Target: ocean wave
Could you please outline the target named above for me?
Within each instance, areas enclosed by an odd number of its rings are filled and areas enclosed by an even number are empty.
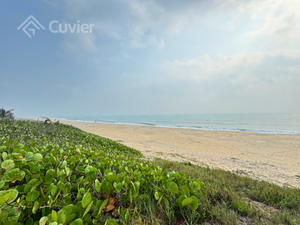
[[[196,126],[184,126],[174,125],[158,124],[147,122],[124,122],[105,120],[89,120],[73,119],[61,118],[57,118],[57,119],[66,121],[83,122],[100,123],[111,124],[130,125],[147,126],[151,126],[169,128],[193,129],[200,130],[206,130],[225,131],[229,131],[250,132],[260,133],[271,134],[286,134],[295,135],[293,134],[299,135],[300,133],[299,131],[290,131],[272,130],[256,129],[236,128],[224,128],[216,127]]]
[[[279,134],[300,134],[300,132],[296,131],[279,131],[258,129],[254,129],[236,128],[222,128],[206,127],[192,126],[192,129],[206,130],[210,130],[227,131],[233,131],[250,132],[262,133]]]

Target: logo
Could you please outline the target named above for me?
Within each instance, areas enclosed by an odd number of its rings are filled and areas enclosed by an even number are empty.
[[[30,31],[34,36],[35,34],[35,27],[38,30],[42,29],[45,30],[44,26],[33,16],[31,15],[16,29],[19,30],[23,27],[23,29],[22,29],[26,35],[30,38],[32,38],[32,35],[27,31]],[[31,28],[28,27],[31,26]]]
[[[81,24],[79,19],[78,21],[77,19],[77,23],[71,24],[63,24],[56,20],[54,20],[49,23],[49,31],[52,33],[93,33],[93,28],[96,24],[87,24],[85,23]],[[44,27],[34,16],[30,15],[17,29],[18,30],[22,29],[26,35],[30,38],[32,38],[32,35],[36,35],[35,34],[36,29],[39,30],[41,29],[46,30]]]

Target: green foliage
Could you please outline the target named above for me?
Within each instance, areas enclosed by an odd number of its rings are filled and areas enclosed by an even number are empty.
[[[205,167],[196,166],[189,163],[181,163],[168,161],[156,158],[153,162],[157,165],[165,166],[170,170],[181,171],[194,178],[200,178],[206,184],[207,190],[207,196],[195,195],[199,202],[198,207],[196,211],[203,209],[207,221],[211,224],[240,224],[241,218],[248,224],[291,224],[296,225],[300,224],[300,188],[281,187],[271,183],[260,181],[246,177],[237,175],[237,174],[219,169],[212,169]],[[177,200],[181,202],[188,197],[183,195]],[[189,208],[190,206],[181,207],[183,211]],[[187,193],[189,189],[185,188],[184,192]]]
[[[129,225],[130,223],[130,215],[128,210],[125,210],[120,207],[118,210],[118,211],[120,215],[120,217],[119,217],[121,222],[124,224]]]
[[[174,171],[170,172],[163,168],[139,159],[142,155],[138,151],[104,138],[89,134],[69,126],[56,124],[51,126],[36,122],[5,120],[1,120],[0,125],[1,136],[0,141],[1,160],[0,181],[0,208],[1,212],[0,224],[6,224],[10,221],[23,224],[70,224],[74,225],[87,224],[117,224],[116,219],[120,220],[123,224],[130,224],[133,219],[145,217],[145,210],[135,211],[146,201],[154,201],[157,212],[162,209],[173,213],[177,212],[179,217],[195,213],[200,203],[197,198],[205,195],[206,187],[200,179],[192,179],[184,174]],[[182,202],[188,200],[188,204]],[[185,196],[183,200],[181,196]]]
[[[239,214],[242,214],[240,215],[245,216],[249,214],[250,212],[249,206],[243,201],[241,200],[235,200],[237,201],[233,201],[230,205],[230,209],[231,208],[239,212]]]
[[[18,191],[14,189],[10,189],[6,191],[0,191],[0,205],[4,204],[5,203],[10,203],[14,201],[17,197],[18,195]]]

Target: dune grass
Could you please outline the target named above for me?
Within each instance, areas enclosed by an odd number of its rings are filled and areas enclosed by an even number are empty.
[[[300,190],[295,188],[281,187],[271,183],[256,180],[248,177],[244,177],[230,172],[219,169],[212,169],[205,167],[196,166],[189,163],[170,162],[162,159],[156,158],[153,163],[157,165],[166,165],[168,169],[182,172],[194,178],[200,178],[206,184],[207,190],[207,194],[201,203],[208,214],[206,220],[212,224],[295,224],[300,224]]]

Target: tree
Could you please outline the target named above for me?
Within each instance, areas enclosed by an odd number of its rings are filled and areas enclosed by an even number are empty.
[[[14,119],[14,113],[12,111],[15,109],[7,110],[6,110],[2,108],[1,110],[0,108],[0,118],[3,118],[1,119],[5,118]]]

